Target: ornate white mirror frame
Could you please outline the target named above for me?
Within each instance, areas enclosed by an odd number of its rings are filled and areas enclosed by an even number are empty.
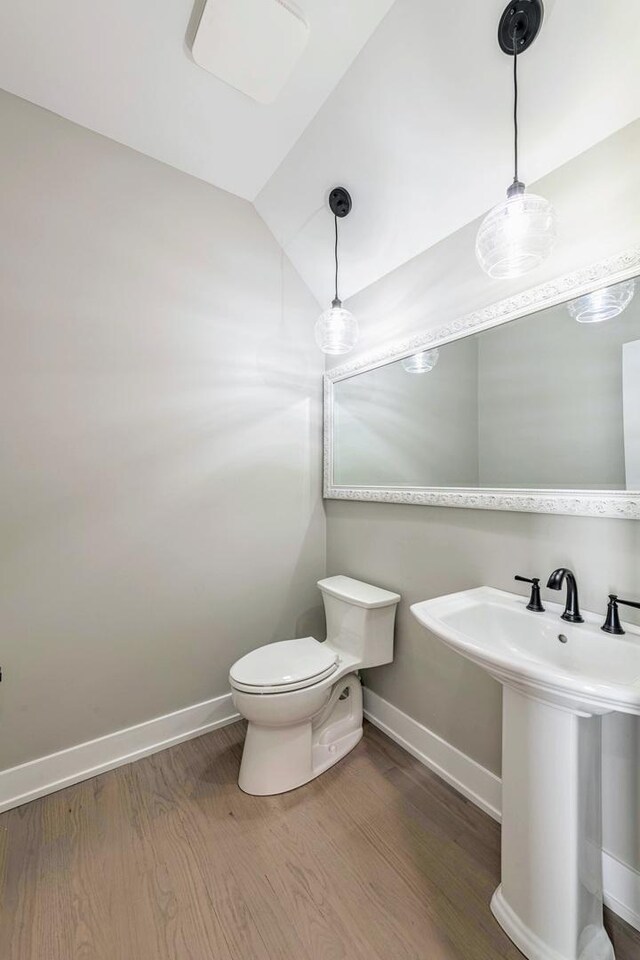
[[[436,506],[635,519],[640,519],[640,491],[617,490],[523,489],[507,488],[342,486],[333,483],[334,403],[334,384],[350,377],[402,359],[428,348],[437,347],[481,331],[568,301],[601,288],[640,275],[640,244],[620,254],[498,302],[481,310],[462,317],[443,327],[393,343],[380,350],[339,366],[326,373],[324,379],[324,498],[332,499],[400,503]]]

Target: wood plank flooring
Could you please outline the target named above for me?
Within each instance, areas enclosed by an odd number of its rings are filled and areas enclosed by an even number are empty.
[[[288,795],[258,799],[242,794],[235,785],[245,726],[235,724],[0,815],[1,960],[333,960],[521,960],[521,955],[493,919],[487,904],[499,878],[499,826],[371,726],[350,756],[314,782]],[[640,960],[640,935],[616,918],[606,918],[620,960]]]

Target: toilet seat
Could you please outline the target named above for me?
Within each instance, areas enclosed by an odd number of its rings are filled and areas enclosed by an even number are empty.
[[[256,694],[283,693],[302,689],[315,685],[333,674],[338,666],[339,658],[336,652],[325,643],[321,643],[312,637],[304,637],[265,645],[250,652],[235,663],[230,670],[229,679],[232,687],[239,691]]]

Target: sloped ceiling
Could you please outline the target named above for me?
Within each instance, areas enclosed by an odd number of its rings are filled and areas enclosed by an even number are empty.
[[[354,211],[342,224],[342,296],[349,297],[477,217],[501,198],[512,176],[511,61],[498,48],[495,29],[505,0],[298,0],[312,24],[311,42],[283,94],[270,106],[259,105],[194,65],[187,44],[204,0],[38,0],[37,4],[5,3],[0,11],[0,87],[238,195],[252,201],[322,304],[332,297],[332,218],[325,205],[329,188],[341,182],[353,192]],[[640,116],[640,20],[637,0],[548,0],[541,36],[521,60],[521,176],[528,185]]]
[[[77,123],[245,198],[252,200],[288,152],[392,4],[392,0],[297,0],[311,26],[309,43],[286,88],[272,105],[261,105],[201,69],[192,60],[189,48],[205,0],[35,0],[35,2],[3,2],[0,11],[0,87]]]
[[[339,182],[351,190],[355,208],[341,226],[343,296],[354,294],[483,213],[501,199],[512,178],[512,60],[501,52],[496,41],[497,24],[505,0],[460,0],[455,4],[430,0],[398,0],[257,200],[255,204],[318,299],[325,304],[332,298],[333,217],[323,205],[328,189]],[[640,20],[637,0],[585,3],[581,0],[547,1],[545,22],[535,43],[520,59],[520,177],[530,184],[640,116]],[[640,169],[640,156],[628,160]],[[586,206],[598,198],[584,197]]]

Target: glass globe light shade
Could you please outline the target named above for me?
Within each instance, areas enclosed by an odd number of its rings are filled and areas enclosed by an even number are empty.
[[[403,369],[408,373],[421,374],[431,371],[436,365],[439,359],[439,350],[436,348],[430,350],[421,352],[409,357],[405,358],[401,361]]]
[[[336,355],[344,354],[350,351],[357,342],[359,333],[357,320],[349,311],[343,308],[339,300],[334,300],[331,308],[322,313],[315,324],[315,339],[318,346],[325,354]]]
[[[596,323],[611,319],[621,314],[632,300],[635,292],[635,281],[632,279],[606,288],[601,289],[580,297],[568,303],[567,308],[571,317],[579,323]]]
[[[539,266],[549,255],[555,243],[557,234],[555,212],[551,203],[542,197],[525,192],[523,184],[517,183],[509,188],[506,200],[494,207],[487,215],[479,228],[476,240],[476,255],[482,269],[492,278],[505,279],[519,276]]]

